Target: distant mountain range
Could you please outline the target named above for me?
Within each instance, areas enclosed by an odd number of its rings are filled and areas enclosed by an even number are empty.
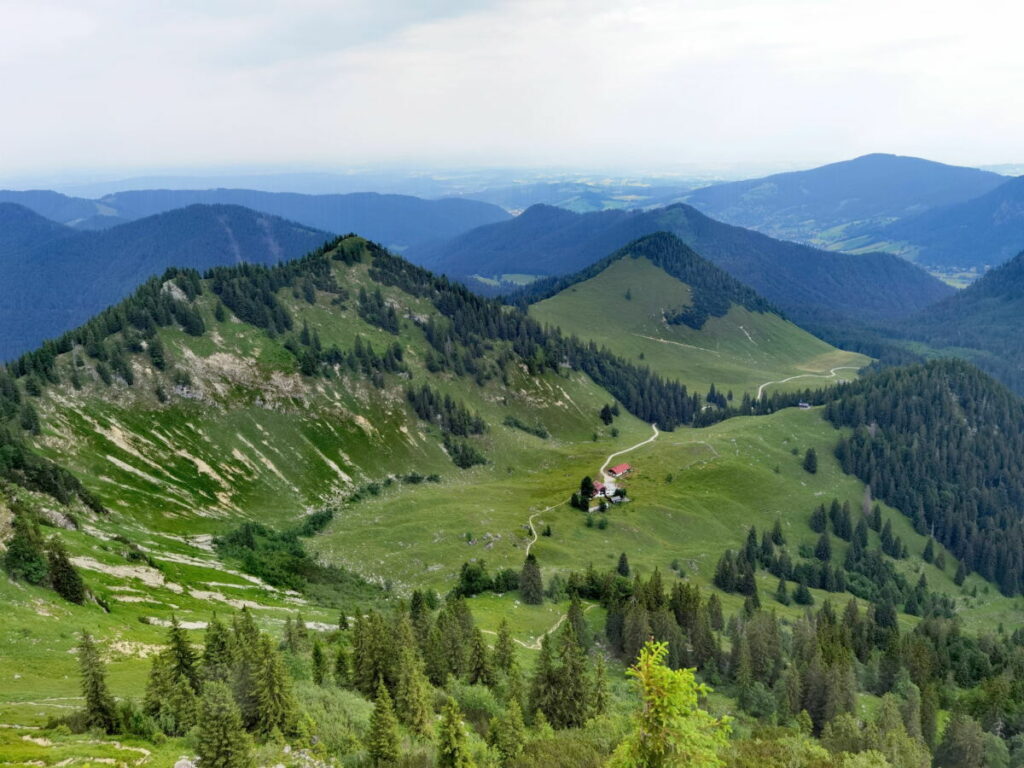
[[[853,255],[824,251],[799,244],[777,240],[753,231],[717,222],[684,203],[648,211],[605,211],[581,215],[548,206],[534,206],[512,221],[480,227],[441,245],[409,250],[409,259],[482,288],[505,275],[561,275],[575,273],[640,237],[660,231],[674,233],[692,249],[765,297],[798,323],[855,318],[868,314],[875,318],[906,316],[953,293],[952,289],[919,268],[889,253]]]
[[[237,206],[213,206],[197,205],[150,217],[100,232],[80,232],[49,221],[21,206],[0,203],[0,343],[0,360],[9,359],[85,321],[102,309],[122,299],[144,281],[174,265],[204,270],[210,267],[245,262],[271,264],[303,255],[329,239],[328,233]]]
[[[867,248],[882,247],[903,254],[919,263],[930,267],[975,269],[982,270],[1002,264],[1024,248],[1024,177],[1011,178],[985,194],[967,201],[934,209],[886,226],[863,226],[850,229],[851,238],[840,245],[845,248]]]
[[[0,202],[16,203],[54,221],[80,229],[103,229],[148,216],[195,204],[244,206],[260,212],[289,219],[305,226],[340,234],[356,232],[400,252],[409,246],[420,246],[454,237],[477,226],[509,219],[511,215],[498,206],[474,200],[454,198],[428,200],[411,196],[364,193],[317,195],[265,192],[240,189],[214,189],[210,190],[151,190],[118,192],[96,200],[72,197],[49,191],[0,191]]]
[[[829,247],[850,237],[846,229],[852,225],[880,226],[940,207],[961,203],[994,190],[1006,181],[1007,177],[973,168],[953,166],[917,158],[883,154],[870,154],[852,160],[830,164],[813,169],[709,186],[690,193],[686,198],[687,202],[715,219],[756,230],[780,238]]]
[[[920,341],[945,353],[965,357],[1000,378],[1019,393],[1024,393],[1024,338],[1020,331],[1021,320],[1024,316],[1024,252],[1005,264],[990,271],[967,288],[906,320],[898,326],[901,333],[911,340]]]

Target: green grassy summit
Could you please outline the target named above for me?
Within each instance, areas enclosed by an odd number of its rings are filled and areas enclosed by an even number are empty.
[[[753,310],[733,301],[726,302],[727,311],[718,316],[709,316],[698,329],[669,319],[693,304],[693,289],[639,252],[627,249],[595,275],[568,284],[556,294],[530,305],[529,313],[539,321],[603,346],[626,358],[647,364],[662,374],[685,383],[694,390],[704,392],[714,383],[721,392],[732,390],[736,398],[746,392],[755,397],[762,384],[791,378],[791,382],[767,384],[766,389],[815,387],[836,368],[839,378],[852,378],[869,360],[865,356],[836,349],[768,309]]]

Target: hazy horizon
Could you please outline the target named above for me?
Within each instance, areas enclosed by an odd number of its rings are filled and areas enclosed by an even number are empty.
[[[990,0],[967,15],[953,2],[815,0],[645,2],[641,3],[440,0],[418,3],[321,0],[120,4],[106,0],[4,0],[0,63],[10,116],[0,128],[5,154],[0,180],[202,174],[204,169],[274,168],[293,173],[361,167],[440,169],[518,168],[616,169],[629,174],[734,169],[735,176],[811,167],[872,152],[889,152],[972,166],[1019,163],[1024,101],[1018,86],[1024,65],[1017,43],[1011,3]]]

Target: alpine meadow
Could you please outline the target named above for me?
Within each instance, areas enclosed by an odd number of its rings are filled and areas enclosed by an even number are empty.
[[[995,0],[973,7],[862,4],[616,3],[284,3],[139,6],[15,0],[2,8],[0,72],[10,87],[0,188],[0,765],[25,768],[1018,768],[1024,765],[1024,374],[1024,242],[1018,129],[1024,112],[1012,74],[1024,63],[1010,10]]]

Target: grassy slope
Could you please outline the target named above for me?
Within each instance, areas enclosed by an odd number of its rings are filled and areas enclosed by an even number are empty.
[[[442,484],[392,485],[379,496],[347,505],[313,545],[320,553],[375,580],[391,580],[401,592],[416,584],[448,590],[463,560],[484,557],[491,569],[520,566],[530,536],[526,521],[552,525],[553,537],[540,537],[533,547],[547,576],[568,568],[611,567],[622,550],[641,574],[659,566],[668,578],[673,559],[697,582],[708,587],[718,554],[743,542],[747,525],[768,526],[781,517],[792,548],[816,538],[806,524],[812,507],[835,496],[858,507],[865,490],[857,479],[843,475],[830,455],[838,433],[814,411],[785,410],[768,417],[734,419],[703,430],[679,429],[630,454],[632,504],[611,510],[608,529],[586,528],[583,515],[563,503],[583,474],[595,474],[608,454],[636,444],[651,434],[650,427],[625,413],[616,420],[617,438],[597,420],[597,410],[609,396],[580,375],[514,380],[509,388],[446,376],[430,376],[432,387],[452,393],[483,414],[492,428],[479,440],[492,463],[465,472],[454,468],[439,446],[440,436],[408,414],[397,383],[379,391],[353,380],[300,380],[288,370],[280,343],[229,318],[212,338],[193,339],[174,331],[162,331],[172,359],[184,360],[205,400],[160,407],[148,386],[111,392],[87,385],[84,394],[51,389],[43,408],[45,450],[70,464],[116,512],[108,519],[92,521],[87,531],[62,533],[75,557],[95,559],[106,568],[128,565],[125,549],[108,536],[124,534],[154,556],[171,586],[135,578],[153,573],[82,571],[91,587],[113,603],[111,614],[61,603],[51,592],[0,582],[5,618],[0,638],[0,722],[37,724],[75,702],[78,692],[72,648],[80,627],[97,633],[105,647],[115,694],[139,693],[148,665],[145,655],[165,632],[139,618],[202,622],[215,609],[228,612],[234,599],[255,602],[258,621],[275,633],[288,613],[301,609],[308,621],[333,623],[337,614],[255,584],[217,563],[202,537],[243,516],[284,522],[329,495],[389,473],[439,472]],[[901,514],[885,509],[913,556],[898,567],[927,573],[931,586],[958,595],[964,621],[970,631],[1019,622],[1024,600],[1003,598],[972,575],[965,586],[982,592],[974,599],[951,583],[956,562],[948,554],[945,574],[917,559],[925,544]],[[529,646],[560,619],[565,605],[522,606],[513,595],[485,595],[471,601],[481,627],[494,631],[502,615],[511,618],[517,639]],[[324,342],[350,344],[357,333],[381,348],[392,337],[362,322],[351,307],[340,312],[321,300],[313,307],[287,296],[296,315],[318,330]],[[774,330],[741,321],[755,339],[772,338],[771,350],[829,350],[828,346],[785,324]],[[649,273],[649,292],[631,278],[633,321],[643,322],[642,292],[661,302],[685,300],[686,287]],[[415,324],[403,319],[400,338],[416,381],[427,378],[420,362],[425,345]],[[0,753],[54,761],[65,753],[56,748],[41,756],[32,747],[1,732]],[[719,350],[747,351],[726,318],[711,321],[703,333],[718,333]],[[547,441],[501,425],[509,413],[552,431]],[[798,453],[813,445],[819,453],[821,470],[813,476],[802,471]],[[407,313],[425,309],[401,291],[384,290]],[[367,279],[364,266],[344,275],[351,289]],[[762,599],[771,606],[775,580],[762,575]],[[724,388],[729,385],[721,367],[702,373]],[[168,746],[150,764],[171,764],[177,756]],[[738,392],[762,382],[761,373],[731,386]],[[596,630],[602,625],[602,611],[593,608],[586,616]],[[242,357],[260,361],[251,370],[237,371]],[[724,595],[727,613],[740,607],[737,597]],[[651,350],[648,362],[671,365],[676,357],[656,358]],[[784,617],[796,617],[801,609],[776,607]],[[325,457],[353,479],[346,483]],[[152,377],[139,360],[138,378]],[[845,545],[834,540],[837,563]],[[622,281],[613,285],[624,305]]]
[[[354,505],[338,518],[316,542],[321,553],[363,570],[367,576],[386,574],[401,584],[426,582],[441,590],[450,587],[463,560],[484,557],[490,570],[520,566],[530,537],[525,527],[533,512],[536,526],[551,524],[553,536],[539,538],[533,549],[546,575],[589,565],[610,569],[624,550],[641,574],[657,568],[671,577],[670,564],[677,558],[690,579],[709,587],[717,557],[727,548],[739,548],[750,524],[764,530],[780,518],[792,549],[818,539],[806,523],[814,506],[836,497],[858,509],[865,493],[860,480],[842,473],[831,454],[839,433],[820,417],[820,410],[787,409],[767,417],[737,418],[706,429],[663,433],[657,441],[628,455],[636,471],[627,483],[635,502],[609,511],[608,529],[586,528],[584,515],[565,504],[542,511],[565,500],[583,473],[595,475],[608,453],[633,445],[650,434],[649,428],[629,418],[620,419],[620,438],[567,446],[563,461],[514,470],[505,477],[481,478],[452,494],[425,486]],[[1019,620],[1024,600],[1003,598],[973,575],[966,586],[978,586],[983,595],[972,600],[951,582],[957,563],[948,553],[945,574],[918,558],[926,543],[902,514],[882,506],[895,531],[907,542],[912,557],[897,566],[915,575],[923,568],[932,587],[957,595],[966,625],[973,630],[992,626],[994,622]],[[539,620],[529,616],[543,608],[522,608],[511,595],[504,600],[510,616],[523,616],[519,638],[525,642],[535,634]],[[801,468],[802,452],[813,445],[819,453],[821,470],[813,476]],[[761,573],[762,598],[771,606],[776,580]],[[475,599],[488,607],[483,615],[500,618],[491,597]],[[835,562],[842,562],[846,544],[834,538]],[[722,596],[727,610],[741,607],[738,597]],[[777,606],[781,614],[796,617],[802,608]],[[386,538],[375,524],[388,520]]]
[[[736,305],[722,318],[710,318],[701,330],[664,323],[663,313],[690,304],[690,288],[644,259],[619,259],[598,275],[530,307],[530,314],[541,322],[559,326],[565,331],[596,342],[629,359],[640,360],[667,376],[675,378],[704,393],[713,382],[722,391],[732,390],[737,397],[746,391],[754,395],[762,383],[810,373],[825,373],[837,366],[862,366],[869,362],[865,356],[838,350],[776,315],[754,313]],[[816,384],[811,377],[776,386],[802,388]]]

